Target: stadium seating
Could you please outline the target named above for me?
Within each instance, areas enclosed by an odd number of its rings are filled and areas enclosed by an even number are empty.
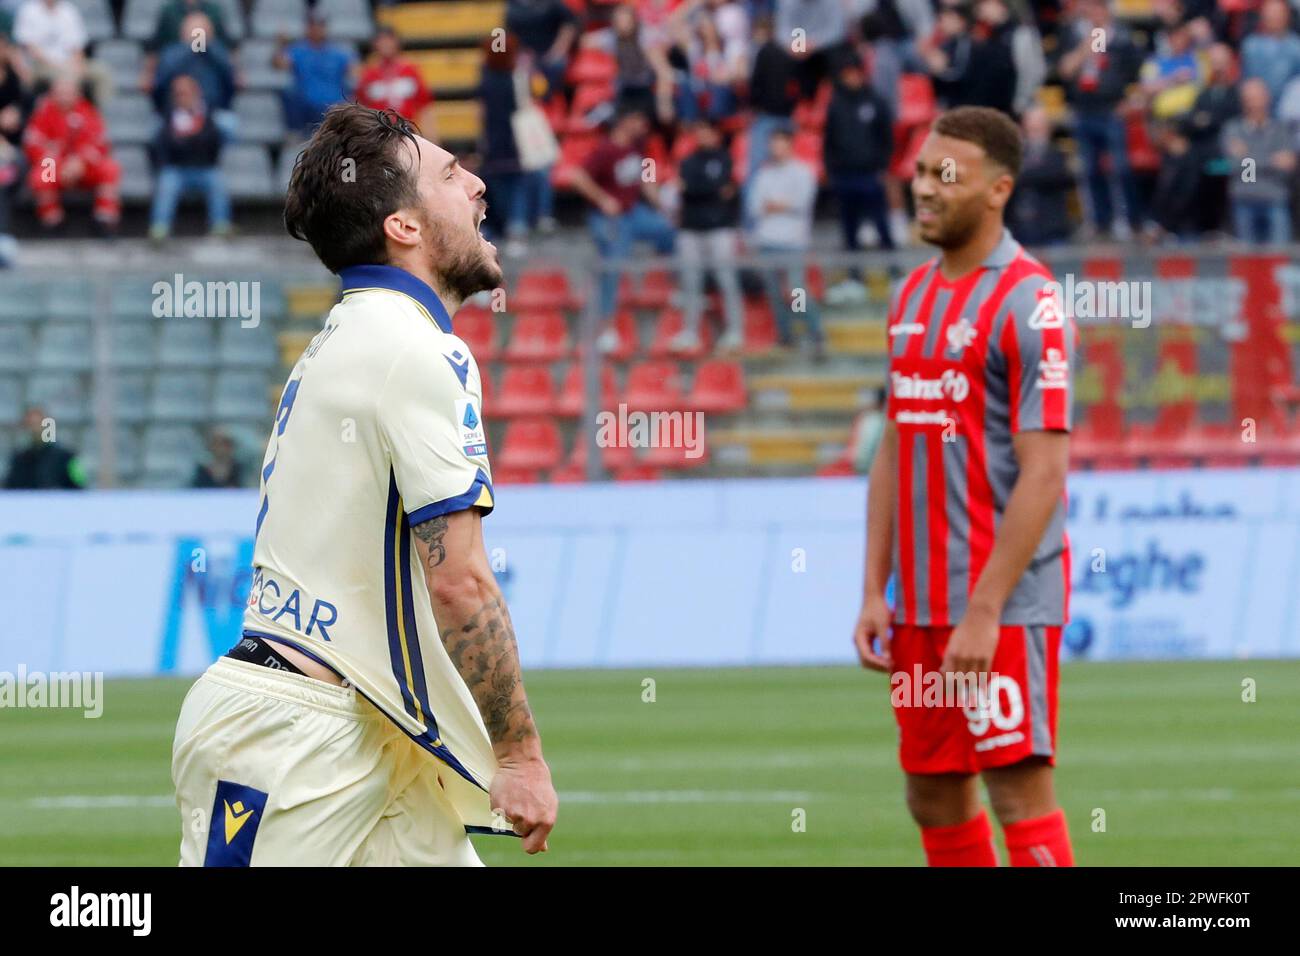
[[[683,398],[680,372],[676,363],[664,361],[647,361],[632,365],[629,371],[626,392],[626,403],[631,411],[670,410],[683,408]]]
[[[557,414],[567,417],[577,417],[583,414],[586,404],[585,371],[581,362],[572,362],[569,366],[564,378],[556,408]],[[613,368],[606,364],[602,364],[599,373],[599,393],[598,406],[603,409],[613,409],[617,403],[617,385]]]
[[[498,466],[505,469],[525,469],[544,470],[553,468],[560,463],[562,456],[562,443],[558,424],[552,419],[544,418],[515,419],[507,425],[500,450],[496,457]]]
[[[515,366],[507,368],[503,378],[499,395],[493,400],[493,415],[503,418],[549,415],[556,409],[556,398],[554,386],[549,370],[541,366]]]
[[[701,363],[696,369],[693,385],[685,403],[686,407],[707,413],[731,413],[741,411],[749,403],[745,387],[743,367],[737,362],[722,360],[709,360]]]
[[[520,362],[547,362],[563,359],[572,352],[568,336],[568,327],[564,316],[557,310],[522,313],[516,320],[503,356],[509,361]]]

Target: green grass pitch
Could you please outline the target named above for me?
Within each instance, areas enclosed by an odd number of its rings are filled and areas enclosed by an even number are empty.
[[[562,804],[549,854],[529,859],[510,838],[476,837],[480,854],[490,865],[914,865],[921,862],[920,843],[904,809],[885,677],[845,667],[701,670],[539,671],[526,675]],[[1058,788],[1069,817],[1078,863],[1085,865],[1294,865],[1300,827],[1300,660],[1156,663],[1072,663],[1063,667]],[[0,865],[174,865],[180,825],[170,789],[169,755],[174,720],[189,680],[108,681],[103,716],[95,721],[69,711],[0,709]],[[1253,679],[1258,700],[1244,703],[1242,684]],[[645,679],[654,679],[654,702],[643,702]],[[796,833],[796,810],[804,810],[805,828]],[[1104,833],[1092,823],[1104,811]]]

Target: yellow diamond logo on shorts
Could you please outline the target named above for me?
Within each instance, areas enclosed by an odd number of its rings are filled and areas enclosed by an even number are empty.
[[[245,809],[242,801],[237,800],[233,805],[228,802],[224,802],[225,810],[225,833],[226,843],[229,844],[239,832],[244,825],[252,816],[254,812],[253,808]]]

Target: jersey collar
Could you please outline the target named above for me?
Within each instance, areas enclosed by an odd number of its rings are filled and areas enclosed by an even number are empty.
[[[389,265],[368,264],[346,267],[339,272],[342,291],[345,295],[349,292],[376,289],[381,289],[406,295],[417,303],[434,323],[444,332],[453,333],[452,321],[450,316],[433,289],[425,282],[405,270]]]
[[[1001,239],[984,261],[982,267],[995,269],[1007,267],[1019,254],[1020,246],[1009,231],[1004,228]]]

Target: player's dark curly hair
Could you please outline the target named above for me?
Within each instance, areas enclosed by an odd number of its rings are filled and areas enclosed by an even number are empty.
[[[947,137],[973,143],[982,148],[989,159],[1003,167],[1014,177],[1019,176],[1022,160],[1022,142],[1019,129],[1011,118],[997,109],[979,106],[960,106],[942,113],[934,122],[931,129],[933,133]]]
[[[401,207],[419,205],[416,171],[401,144],[406,139],[416,148],[417,127],[394,112],[375,110],[352,103],[333,105],[312,137],[297,157],[287,191],[284,220],[289,235],[309,243],[323,264],[334,273],[351,265],[388,263],[382,223],[386,217]]]

